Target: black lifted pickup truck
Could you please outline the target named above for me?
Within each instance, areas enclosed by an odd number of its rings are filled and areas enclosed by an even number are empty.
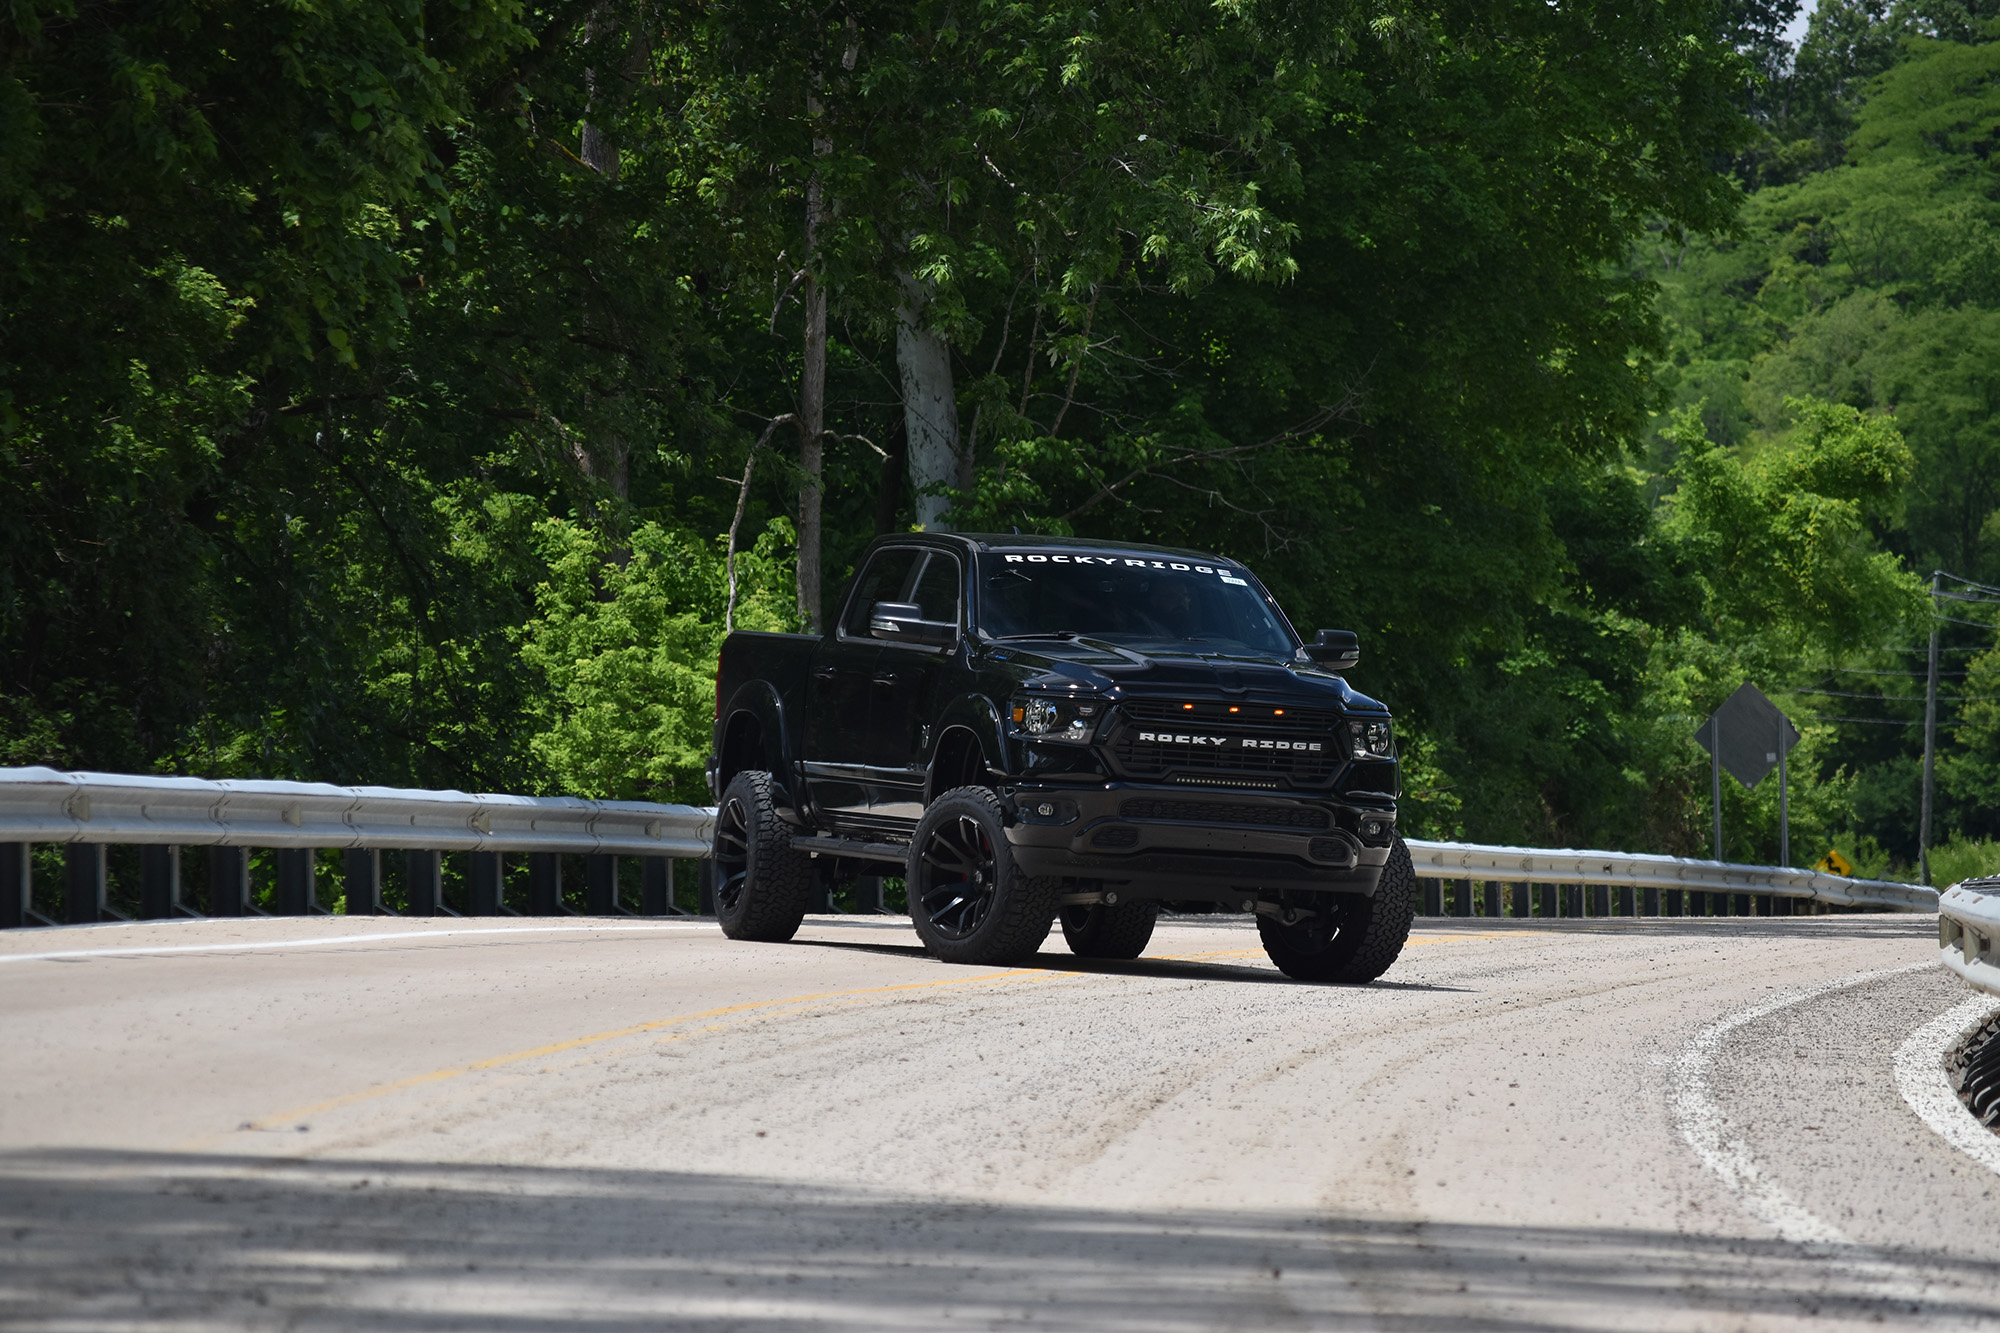
[[[1415,905],[1412,863],[1395,827],[1399,777],[1388,711],[1341,678],[1359,659],[1355,634],[1326,629],[1306,644],[1248,569],[1213,555],[1073,539],[928,533],[882,538],[867,551],[830,630],[821,636],[735,632],[720,650],[710,781],[719,804],[713,851],[718,918],[731,938],[784,941],[796,932],[814,892],[862,874],[904,874],[909,912],[928,951],[951,962],[1008,963],[1034,955],[1058,917],[1073,953],[1132,959],[1145,948],[1159,910],[1254,913],[1269,957],[1292,978],[1366,983],[1390,967],[1406,941]]]

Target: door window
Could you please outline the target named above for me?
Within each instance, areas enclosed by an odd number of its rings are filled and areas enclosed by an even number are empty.
[[[921,552],[911,548],[886,548],[876,553],[856,581],[841,628],[843,636],[865,639],[870,638],[869,619],[873,604],[882,601],[899,601]]]
[[[933,552],[928,556],[926,564],[908,600],[918,604],[921,620],[957,625],[959,621],[959,607],[962,582],[957,561],[949,555]]]

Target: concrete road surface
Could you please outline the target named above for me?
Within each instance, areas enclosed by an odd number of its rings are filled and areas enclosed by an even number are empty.
[[[252,920],[33,930],[0,936],[0,1328],[28,1329],[948,1329],[1651,1329],[2000,1328],[2000,1173],[1920,1120],[1904,1089],[1986,1007],[1937,966],[1931,918],[1873,916],[1642,922],[1425,922],[1386,979],[1368,988],[1304,987],[1278,975],[1243,922],[1163,924],[1146,959],[1123,965],[1074,960],[1055,938],[1033,968],[964,968],[929,961],[900,919],[814,918],[792,945],[732,944],[708,924],[515,920]]]

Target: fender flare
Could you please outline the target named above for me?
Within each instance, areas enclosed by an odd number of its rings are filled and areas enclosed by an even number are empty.
[[[976,694],[965,694],[951,700],[939,714],[924,759],[927,772],[935,767],[938,752],[946,738],[954,731],[967,731],[978,744],[987,769],[1002,772],[1008,771],[1006,760],[1007,751],[999,709],[989,698]],[[928,792],[928,798],[934,799],[937,792]]]
[[[719,761],[727,755],[727,738],[742,716],[754,718],[762,736],[774,778],[789,796],[795,785],[795,758],[785,726],[786,712],[782,698],[769,682],[754,678],[738,687],[721,710],[722,717],[717,736]],[[721,768],[718,775],[718,789],[726,786],[734,772]]]

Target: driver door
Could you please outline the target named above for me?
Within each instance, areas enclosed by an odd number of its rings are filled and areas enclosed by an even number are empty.
[[[900,601],[924,554],[916,548],[888,547],[876,551],[857,579],[840,620],[818,643],[808,678],[804,763],[806,783],[816,808],[833,817],[866,813],[870,804],[868,772],[883,749],[871,713],[878,688],[874,680],[885,645],[869,636],[869,611],[877,601]]]

